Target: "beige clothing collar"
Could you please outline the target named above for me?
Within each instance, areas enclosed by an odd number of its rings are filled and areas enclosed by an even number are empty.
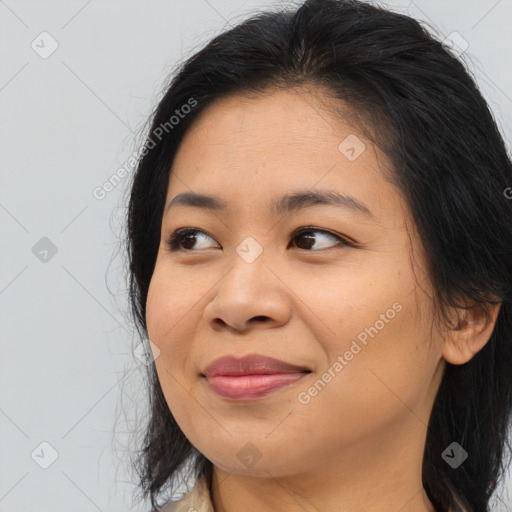
[[[187,493],[178,501],[169,503],[162,508],[160,512],[214,512],[213,504],[211,501],[210,496],[205,478],[200,474],[191,490]]]
[[[178,501],[169,503],[162,508],[159,512],[214,512],[213,504],[211,500],[206,481],[204,477],[200,474],[191,490]],[[451,507],[448,511],[452,511]]]

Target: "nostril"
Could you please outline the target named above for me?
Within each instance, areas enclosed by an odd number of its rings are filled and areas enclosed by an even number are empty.
[[[257,316],[253,317],[252,321],[253,320],[260,321],[265,321],[269,318],[265,316],[260,315],[262,316]]]

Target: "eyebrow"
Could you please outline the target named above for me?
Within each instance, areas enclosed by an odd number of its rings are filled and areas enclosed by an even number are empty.
[[[280,215],[316,205],[327,205],[340,207],[366,216],[374,219],[374,216],[366,205],[352,196],[340,193],[334,190],[322,190],[314,192],[310,190],[300,190],[274,199],[269,203],[269,209],[272,214],[277,216]],[[216,210],[227,210],[228,204],[218,197],[197,193],[188,192],[179,194],[172,199],[167,207],[167,211],[176,206],[184,206]]]

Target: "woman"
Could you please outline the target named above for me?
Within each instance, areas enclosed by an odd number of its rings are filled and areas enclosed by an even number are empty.
[[[505,192],[512,186],[512,162],[484,98],[460,62],[412,18],[357,1],[309,0],[295,10],[261,13],[217,37],[183,64],[156,110],[132,185],[127,223],[132,308],[142,336],[150,339],[155,363],[149,366],[151,413],[137,466],[144,496],[150,498],[154,510],[267,511],[485,511],[505,468],[505,444],[512,410],[512,267],[512,203]],[[177,483],[186,465],[192,463],[196,484],[180,502],[157,503],[162,493]]]

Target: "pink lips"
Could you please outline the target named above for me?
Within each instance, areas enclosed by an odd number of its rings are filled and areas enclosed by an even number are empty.
[[[293,365],[277,359],[259,355],[251,355],[240,358],[229,356],[219,358],[205,368],[202,375],[205,376],[211,389],[221,396],[237,400],[253,400],[264,397],[272,392],[294,383],[311,371],[307,368]]]

